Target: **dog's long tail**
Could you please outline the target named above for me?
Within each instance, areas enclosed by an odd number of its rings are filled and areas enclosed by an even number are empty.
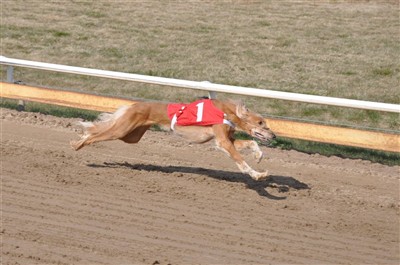
[[[130,106],[121,106],[116,112],[112,113],[103,113],[99,115],[96,121],[92,122],[79,122],[83,129],[83,134],[78,141],[71,141],[70,143],[73,149],[78,150],[86,145],[91,143],[91,139],[99,135],[104,133],[112,128],[117,120],[125,114],[127,110]]]
[[[116,112],[112,113],[101,113],[96,120],[97,121],[91,122],[80,122],[80,125],[82,125],[84,129],[84,135],[87,134],[93,134],[91,135],[97,134],[109,128],[114,124],[116,120],[122,116],[130,106],[121,106]]]

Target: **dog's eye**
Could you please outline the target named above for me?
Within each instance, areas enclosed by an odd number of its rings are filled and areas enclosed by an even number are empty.
[[[261,127],[264,123],[263,121],[259,121],[258,123]]]

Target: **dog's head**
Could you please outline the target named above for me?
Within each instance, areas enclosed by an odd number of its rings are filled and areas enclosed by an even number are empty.
[[[267,125],[264,118],[260,115],[251,111],[242,103],[238,103],[236,106],[236,115],[240,120],[236,125],[241,129],[250,135],[264,142],[267,142],[277,137],[275,135]]]

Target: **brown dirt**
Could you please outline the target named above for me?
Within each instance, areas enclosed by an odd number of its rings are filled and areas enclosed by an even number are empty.
[[[76,138],[74,119],[63,119],[32,113],[20,113],[3,109],[1,113],[1,202],[2,224],[0,231],[2,239],[2,264],[279,264],[399,264],[399,167],[390,167],[365,161],[303,154],[293,151],[265,148],[267,159],[254,167],[261,169],[269,169],[272,176],[268,181],[255,182],[240,173],[230,159],[210,145],[188,145],[167,133],[149,131],[139,144],[133,146],[116,141],[98,144],[76,152],[70,150],[69,141]],[[251,161],[251,156],[246,154],[247,160]]]

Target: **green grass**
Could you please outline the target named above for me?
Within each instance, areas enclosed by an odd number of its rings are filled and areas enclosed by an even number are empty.
[[[387,152],[368,149],[363,148],[353,147],[331,144],[307,141],[304,140],[292,139],[281,137],[279,137],[267,144],[269,147],[278,148],[285,150],[294,150],[305,153],[310,154],[318,154],[329,157],[331,156],[335,156],[343,158],[367,160],[375,163],[379,163],[391,166],[400,165],[400,153]],[[252,137],[242,132],[239,132],[234,136],[239,139],[244,139],[248,140],[253,138]],[[264,144],[257,140],[259,144],[264,145]]]
[[[53,36],[58,37],[66,37],[70,36],[70,33],[62,31],[60,31],[56,30],[52,32]]]
[[[383,76],[381,77],[390,76],[394,74],[394,71],[392,69],[387,67],[382,67],[384,68],[373,69],[373,74],[377,76]]]
[[[319,154],[325,156],[335,156],[343,158],[356,159],[368,160],[372,162],[384,164],[392,166],[396,165],[399,166],[400,164],[400,153],[393,153],[361,148],[322,143],[291,139],[283,138],[279,138],[271,144],[273,147],[277,147],[286,150],[295,150],[306,153],[311,154]]]
[[[81,118],[85,120],[92,121],[96,119],[100,112],[79,109],[71,108],[39,103],[33,102],[27,102],[24,107],[24,111],[31,112],[35,112],[58,117],[71,118]],[[18,103],[16,100],[12,100],[0,98],[0,108],[7,108],[16,110],[19,109]]]

